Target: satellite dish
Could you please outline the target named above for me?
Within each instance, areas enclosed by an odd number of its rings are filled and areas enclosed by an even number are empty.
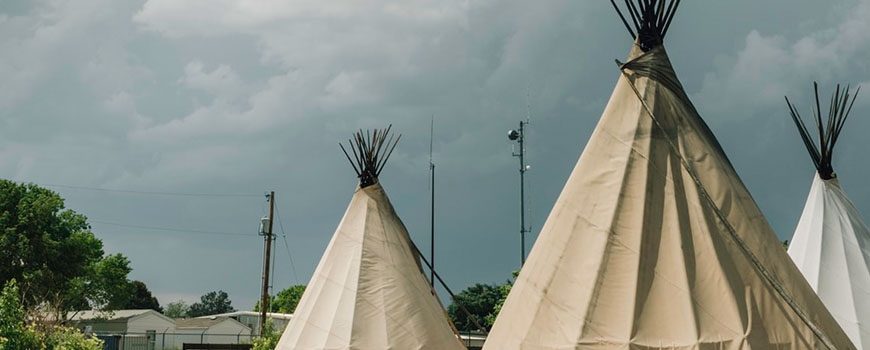
[[[509,130],[508,135],[508,136],[510,140],[514,141],[518,139],[520,135],[518,131],[516,130]]]

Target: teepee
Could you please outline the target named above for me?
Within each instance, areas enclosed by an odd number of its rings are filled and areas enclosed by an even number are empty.
[[[635,41],[626,63],[617,63],[621,75],[599,122],[549,216],[488,337],[484,350],[543,349],[854,349],[853,345],[793,264],[707,125],[703,122],[676,77],[662,44],[680,0],[626,0],[628,17],[613,3]]]
[[[341,221],[319,263],[276,349],[403,349],[460,350],[465,348],[457,337],[447,316],[425,276],[419,261],[420,256],[378,180],[378,176],[398,141],[390,136],[389,128],[371,133],[358,132],[351,143],[352,157],[351,163],[359,177],[359,184]]]
[[[826,124],[822,119],[818,93],[818,84],[815,88],[816,105],[814,111],[815,132],[819,134],[818,145],[794,105],[786,99],[793,119],[817,170],[811,189],[788,251],[793,260],[843,329],[859,349],[870,349],[870,229],[865,223],[856,207],[845,194],[838,181],[831,164],[833,149],[854,102],[854,97],[850,95],[848,87],[842,90],[838,86],[832,97]]]

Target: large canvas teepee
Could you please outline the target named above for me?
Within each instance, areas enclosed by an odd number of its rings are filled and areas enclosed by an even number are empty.
[[[628,15],[622,19],[636,41],[626,64],[619,64],[620,77],[600,120],[546,222],[487,339],[484,350],[541,349],[854,349],[853,345],[797,270],[712,134],[687,97],[672,68],[662,43],[679,1],[627,0]]]
[[[313,275],[291,321],[275,349],[425,349],[438,350],[465,349],[454,332],[444,310],[426,279],[419,261],[419,256],[403,224],[396,214],[377,177],[395,144],[387,140],[388,129],[370,134],[358,133],[352,143],[353,159],[352,163],[361,180],[347,210]]]
[[[816,104],[813,117],[819,137],[816,144],[794,105],[788,100],[790,111],[817,170],[811,189],[788,252],[808,281],[841,326],[859,349],[870,349],[870,228],[866,225],[857,209],[842,190],[831,164],[832,152],[854,101],[847,88],[843,90],[838,87],[831,100],[827,123],[823,123],[816,84],[815,88]]]

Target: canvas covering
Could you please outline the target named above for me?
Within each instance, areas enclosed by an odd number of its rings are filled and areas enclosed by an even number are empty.
[[[319,263],[293,317],[275,349],[365,349],[370,350],[403,349],[459,350],[465,348],[453,332],[445,311],[436,298],[422,270],[417,253],[412,248],[407,230],[396,214],[380,183],[356,190],[346,212]]]
[[[870,231],[855,206],[845,194],[836,178],[825,180],[816,174],[807,200],[788,251],[789,254],[812,287],[856,346],[860,349],[870,349],[870,267]]]
[[[717,142],[685,94],[661,45],[645,53],[635,45],[599,122],[549,216],[488,337],[484,350],[641,349],[826,349],[825,342],[837,349],[855,348],[797,270]],[[792,305],[804,313],[809,323],[801,319]]]

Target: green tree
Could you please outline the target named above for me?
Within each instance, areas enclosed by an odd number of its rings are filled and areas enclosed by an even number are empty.
[[[184,318],[188,317],[190,307],[187,303],[181,300],[175,302],[171,302],[166,306],[165,310],[164,315],[171,318]]]
[[[126,308],[133,293],[133,286],[127,277],[132,270],[129,266],[130,264],[129,260],[121,254],[115,254],[106,256],[95,264],[92,269],[93,274],[91,281],[93,287],[88,295],[92,298],[91,306],[100,309],[116,310]]]
[[[126,289],[116,287],[128,285],[129,261],[120,254],[104,256],[103,245],[91,232],[85,216],[64,208],[64,201],[57,193],[33,184],[22,184],[0,179],[0,262],[0,283],[16,279],[22,295],[22,304],[26,310],[39,305],[48,305],[63,318],[68,310],[92,309],[108,309],[118,306],[129,293]]]
[[[479,283],[469,287],[457,294],[453,301],[448,307],[448,313],[457,329],[461,331],[475,331],[479,330],[475,322],[488,329],[491,327],[492,323],[487,321],[487,317],[493,313],[498,302],[504,298],[504,288],[498,285],[492,284],[481,284]],[[467,311],[470,315],[463,311],[460,305]]]
[[[114,310],[126,308],[133,292],[133,288],[127,277],[131,271],[129,259],[120,254],[106,256],[90,264],[85,271],[85,275],[74,278],[69,281],[69,289],[60,295],[62,307],[57,311],[84,310],[94,309],[99,310]]]
[[[228,296],[227,293],[221,290],[222,291],[213,291],[201,296],[200,302],[195,303],[190,306],[188,314],[189,317],[195,317],[232,312],[237,311],[233,307],[231,301]]]
[[[269,312],[284,313],[293,313],[306,289],[306,285],[293,285],[281,291],[270,299]],[[254,306],[253,311],[257,312],[260,311],[260,301],[258,300]]]
[[[518,276],[520,271],[515,269],[512,273],[512,279],[507,280],[506,283],[499,285],[501,296],[494,307],[492,313],[486,316],[486,321],[489,326],[493,325],[497,316],[500,312],[506,299],[510,292],[513,284]]]
[[[147,287],[145,283],[140,281],[133,281],[131,284],[132,293],[127,304],[125,305],[124,309],[152,309],[162,313],[163,309],[160,305],[157,298],[153,296],[151,292]]]
[[[293,313],[306,289],[306,285],[293,285],[279,292],[270,306],[272,312],[287,313]]]
[[[507,297],[512,287],[512,283],[506,283],[497,286],[499,287],[501,296],[496,303],[493,308],[492,312],[485,317],[487,328],[491,327],[494,324],[495,320],[500,312]]]

